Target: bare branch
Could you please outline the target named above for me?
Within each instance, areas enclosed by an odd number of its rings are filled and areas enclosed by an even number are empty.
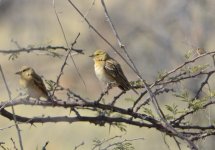
[[[76,150],[80,147],[84,145],[84,142],[80,143],[79,145],[75,146],[74,150]]]
[[[4,50],[0,50],[0,53],[4,54],[19,53],[23,52],[28,53],[36,51],[40,51],[47,52],[47,50],[52,49],[50,50],[55,50],[60,49],[58,50],[63,50],[67,51],[69,49],[63,46],[57,46],[47,45],[49,46],[39,47],[34,47],[24,48],[12,49]],[[80,54],[84,54],[83,50],[81,49],[70,48],[73,50],[71,51],[73,51]]]
[[[117,40],[118,44],[123,50],[126,55],[127,59],[128,58],[132,65],[134,69],[136,74],[138,75],[140,74],[133,61],[129,55],[126,49],[124,43],[123,45],[118,34],[115,28],[115,27],[112,22],[107,10],[104,0],[101,0],[102,5],[104,9],[105,15],[107,19],[107,21],[108,21],[111,28]]]
[[[59,84],[60,79],[63,74],[63,71],[66,65],[67,65],[67,61],[69,57],[70,53],[71,55],[71,50],[70,48],[67,54],[61,67],[60,72],[57,78],[55,87],[53,91],[52,96],[54,96],[54,94]],[[80,35],[80,32],[75,39],[75,42],[74,40],[73,45],[77,42],[76,41]]]
[[[53,7],[56,17],[61,29],[64,39],[68,49],[70,49],[70,51],[72,50],[69,46],[65,33],[61,22],[56,10],[55,5],[55,0],[53,0]],[[72,61],[77,73],[78,73],[78,75],[82,82],[84,86],[86,91],[87,91],[86,84],[80,72],[78,67],[77,66],[76,62],[75,62],[73,57],[71,54],[70,57]],[[71,45],[72,49],[76,43],[78,38],[80,35],[80,33],[78,33],[78,35],[75,40]]]
[[[49,142],[48,140],[42,148],[42,150],[46,150],[46,148],[49,143]]]
[[[23,150],[23,145],[21,133],[20,131],[21,131],[17,123],[17,119],[15,113],[14,107],[12,105],[11,109],[12,107],[12,111],[13,115],[12,115],[15,125],[18,135],[19,142],[20,146],[20,149]],[[11,102],[12,100],[11,93],[5,78],[1,65],[0,66],[0,71],[5,85],[8,95],[8,96]]]
[[[18,147],[17,149],[15,141],[11,138],[9,139],[12,141],[14,148],[13,146],[14,150],[18,150]]]

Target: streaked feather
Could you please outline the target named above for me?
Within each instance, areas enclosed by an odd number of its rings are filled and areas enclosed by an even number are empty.
[[[122,70],[120,65],[113,59],[110,59],[106,60],[104,68],[105,68],[107,74],[108,74],[115,79],[116,83],[117,83],[119,88],[123,90],[129,90],[131,88],[130,84],[124,74]]]
[[[44,84],[40,76],[35,73],[32,74],[34,84],[41,90],[45,97],[46,96],[48,99],[48,93]]]

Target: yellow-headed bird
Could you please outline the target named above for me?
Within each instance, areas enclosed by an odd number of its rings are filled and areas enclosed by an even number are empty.
[[[25,66],[21,67],[20,71],[16,72],[16,74],[20,75],[20,79],[19,81],[20,85],[27,89],[29,96],[33,98],[40,99],[38,98],[43,97],[47,99],[48,100],[50,100],[49,97],[47,90],[40,76],[35,72],[33,68]]]
[[[110,84],[112,86],[118,86],[121,90],[126,91],[130,89],[131,89],[136,93],[138,94],[131,86],[129,82],[124,74],[120,65],[117,61],[112,58],[103,50],[97,50],[89,57],[92,57],[94,61],[94,65],[95,73],[98,79],[104,82],[108,85],[109,88]]]

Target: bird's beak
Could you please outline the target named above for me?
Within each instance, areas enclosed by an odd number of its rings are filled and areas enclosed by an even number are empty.
[[[19,71],[14,74],[19,75],[21,74],[21,71]]]
[[[93,53],[92,55],[88,56],[90,57],[94,57]]]

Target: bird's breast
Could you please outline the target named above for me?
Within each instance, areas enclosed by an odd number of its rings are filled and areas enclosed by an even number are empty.
[[[46,96],[43,92],[37,85],[33,84],[29,84],[27,88],[30,98],[31,97],[35,98],[46,97]]]
[[[28,80],[20,79],[19,82],[22,87],[26,88],[29,95],[31,97],[35,98],[46,97],[46,96],[43,92],[42,90],[41,92],[41,88],[40,90],[36,84],[35,86],[35,84],[32,80]]]
[[[21,78],[19,81],[20,85],[25,88],[28,86],[29,83],[30,82]]]
[[[104,68],[104,63],[95,63],[94,67],[95,69],[95,73],[98,79],[106,83],[113,82],[113,80],[111,76],[107,74],[105,69]]]

